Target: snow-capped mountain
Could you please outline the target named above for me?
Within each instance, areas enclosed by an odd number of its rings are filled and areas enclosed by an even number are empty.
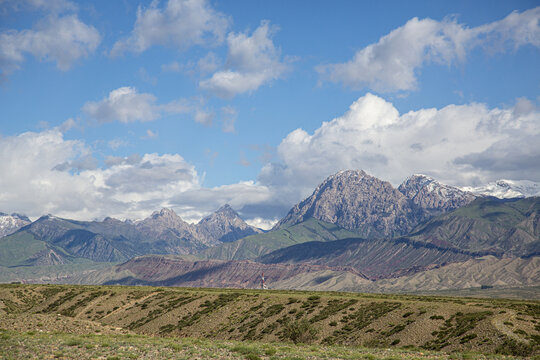
[[[540,183],[533,182],[528,180],[508,180],[503,179],[489,183],[485,185],[477,187],[462,187],[461,189],[465,191],[469,191],[477,195],[492,196],[499,198],[519,198],[535,196],[540,196]]]
[[[15,232],[24,226],[31,223],[30,219],[24,215],[14,213],[10,215],[0,212],[0,238]]]

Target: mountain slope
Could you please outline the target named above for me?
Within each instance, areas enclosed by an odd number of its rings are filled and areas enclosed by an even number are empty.
[[[416,243],[405,238],[384,240],[352,238],[327,242],[308,242],[280,249],[257,258],[256,261],[268,264],[278,264],[282,263],[324,265],[333,267],[344,266],[353,268],[372,279],[378,279],[399,276],[425,270],[446,263],[465,261],[474,258],[475,254],[434,246],[430,244]]]
[[[363,238],[392,237],[408,233],[418,222],[418,215],[409,199],[390,184],[367,174],[363,171],[349,170],[340,172],[328,178],[316,188],[312,195],[293,207],[287,215],[275,225],[274,230],[297,224],[311,217],[334,224],[351,231],[357,232]]]
[[[425,213],[423,217],[425,219],[459,208],[468,204],[474,200],[476,196],[470,192],[466,192],[459,188],[443,184],[427,176],[419,174],[415,174],[404,181],[398,188],[399,191],[412,201],[415,206],[421,209]]]
[[[206,249],[194,256],[195,258],[202,259],[237,260],[252,259],[278,249],[296,244],[315,240],[320,241],[330,241],[349,237],[357,235],[332,224],[326,223],[322,221],[311,218],[303,222],[286,228],[282,228],[265,233],[249,236],[233,242],[227,243],[214,247]]]
[[[478,198],[468,205],[451,212],[436,217],[421,225],[409,236],[392,239],[366,239],[352,238],[323,243],[319,242],[310,242],[279,249],[258,258],[257,261],[265,263],[301,263],[349,266],[373,278],[393,277],[421,271],[447,263],[462,262],[479,256],[492,255],[510,257],[529,257],[540,254],[540,198],[504,200],[493,198]]]
[[[435,180],[424,175],[413,175],[407,179],[396,189],[389,183],[376,178],[358,170],[348,170],[339,172],[329,177],[315,189],[312,195],[293,207],[286,216],[275,225],[274,229],[285,227],[299,223],[311,217],[334,224],[357,233],[363,238],[397,237],[408,233],[421,222],[440,214],[447,212],[468,204],[476,198],[474,194],[462,190],[458,188],[442,184]]]
[[[202,219],[197,225],[197,230],[204,238],[215,239],[220,242],[231,242],[248,236],[262,233],[262,230],[251,226],[244,222],[236,212],[227,204],[226,204],[210,215]]]
[[[186,254],[201,250],[207,247],[218,243],[217,239],[200,237],[195,226],[184,221],[171,209],[163,209],[160,211],[155,211],[150,217],[135,223],[135,228],[143,236],[146,241],[154,243],[154,247],[159,247],[163,249],[154,252],[158,253],[181,254]]]
[[[304,264],[285,264],[269,265],[246,260],[238,261],[221,261],[217,260],[199,261],[189,261],[173,256],[148,255],[142,257],[138,257],[111,269],[91,274],[79,280],[85,283],[94,283],[132,285],[206,287],[260,288],[261,274],[263,273],[268,282],[273,282],[283,280],[302,273],[307,273],[330,269],[330,267]],[[370,282],[364,278],[366,282]]]
[[[407,238],[413,240],[466,251],[489,251],[500,256],[531,256],[540,254],[540,197],[534,197],[522,199],[510,199],[504,200],[491,197],[487,198],[479,198],[468,205],[449,213],[441,215],[417,227]]]
[[[234,240],[247,234],[253,234],[261,231],[248,225],[227,205],[195,225],[184,221],[169,208],[154,212],[149,218],[133,223],[107,218],[103,221],[93,221],[89,222],[64,219],[50,215],[44,216],[20,229],[17,233],[2,238],[0,250],[0,266],[26,265],[24,266],[63,264],[72,262],[74,258],[82,258],[97,262],[117,262],[126,261],[136,256],[148,254],[189,254],[222,243],[219,239]]]
[[[454,263],[409,275],[399,277],[382,279],[368,283],[358,278],[355,274],[345,271],[339,273],[328,270],[300,274],[273,284],[276,288],[324,291],[386,292],[401,292],[405,293],[457,289],[465,289],[487,287],[500,288],[522,286],[534,286],[540,284],[540,257],[534,257],[526,259],[514,258],[499,259],[492,256],[487,256],[482,258],[472,259],[462,262]]]

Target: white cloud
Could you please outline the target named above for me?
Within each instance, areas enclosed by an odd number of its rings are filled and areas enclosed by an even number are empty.
[[[276,48],[271,38],[276,28],[271,26],[268,21],[263,21],[259,27],[255,30],[251,36],[244,33],[230,33],[227,38],[228,50],[228,55],[224,70],[219,71],[215,73],[208,79],[202,80],[198,85],[203,89],[211,92],[220,97],[227,98],[235,97],[235,95],[256,90],[261,86],[281,77],[287,68],[286,64],[280,60],[280,50]]]
[[[278,163],[267,164],[259,175],[260,183],[271,188],[272,192],[298,200],[312,192],[314,187],[327,176],[342,169],[363,169],[376,176],[397,185],[406,177],[414,173],[426,173],[448,184],[463,185],[483,183],[501,178],[540,180],[540,146],[540,112],[519,100],[515,107],[507,109],[487,108],[484,104],[450,105],[440,109],[422,109],[402,114],[390,103],[372,94],[368,94],[355,101],[344,115],[323,124],[311,134],[301,129],[291,132],[278,146]]]
[[[213,122],[215,115],[213,111],[200,108],[196,108],[194,118],[196,122],[206,126],[211,126]]]
[[[154,95],[147,93],[138,93],[136,89],[132,87],[121,87],[110,92],[108,96],[101,101],[93,102],[91,101],[84,104],[83,111],[98,121],[104,123],[106,122],[119,121],[123,123],[128,123],[138,121],[142,122],[155,120],[160,117],[164,113],[176,114],[189,112],[190,108],[184,100],[175,101],[165,104],[160,105],[156,104],[156,99]]]
[[[107,144],[109,148],[110,148],[113,150],[117,150],[120,148],[125,147],[129,145],[129,142],[123,139],[117,138],[110,140]]]
[[[204,175],[198,174],[194,166],[177,154],[133,154],[127,157],[108,156],[101,167],[90,148],[82,141],[65,139],[59,128],[0,138],[0,211],[23,212],[34,218],[46,213],[77,219],[90,219],[111,216],[122,218],[141,218],[162,207],[171,207],[188,221],[196,221],[227,202],[252,224],[267,225],[285,214],[295,202],[310,194],[320,181],[339,170],[353,168],[363,169],[396,185],[413,173],[426,173],[446,183],[457,185],[475,185],[502,178],[540,180],[540,112],[534,102],[523,98],[518,99],[515,106],[508,108],[488,108],[485,104],[449,105],[440,109],[422,109],[401,114],[390,102],[368,93],[353,103],[344,115],[324,123],[312,133],[297,129],[284,138],[277,150],[276,163],[266,164],[261,171],[257,181],[247,181],[210,188],[202,186]]]
[[[170,198],[171,204],[183,214],[182,217],[192,221],[196,221],[205,215],[215,210],[220,206],[227,203],[236,210],[246,219],[261,217],[267,218],[269,209],[272,203],[276,202],[269,188],[252,181],[246,181],[235,184],[227,185],[210,188],[206,188],[202,187],[185,191]]]
[[[48,213],[74,218],[85,219],[99,218],[109,215],[120,217],[136,217],[148,215],[151,210],[170,205],[168,199],[176,194],[199,187],[199,179],[194,167],[177,154],[146,154],[142,156],[134,155],[126,158],[112,157],[106,158],[107,168],[99,168],[89,149],[83,142],[64,139],[60,131],[55,129],[38,133],[28,132],[17,136],[0,138],[0,171],[3,175],[0,179],[0,209],[13,209],[35,217]]]
[[[201,185],[201,179],[193,165],[177,154],[133,154],[127,157],[108,156],[104,162],[106,167],[100,167],[90,148],[82,141],[64,139],[63,134],[57,128],[37,133],[29,132],[16,136],[0,138],[0,195],[0,210],[24,213],[33,218],[49,213],[64,217],[83,220],[100,219],[107,216],[136,219],[145,217],[155,210],[165,207],[171,207],[187,221],[197,221],[227,202],[248,218],[261,217],[268,208],[266,204],[273,201],[268,188],[252,182],[244,182],[207,189]]]
[[[376,91],[387,92],[417,89],[417,70],[427,63],[435,63],[448,65],[465,60],[467,51],[480,45],[491,52],[517,48],[527,44],[540,47],[540,7],[519,13],[515,11],[502,20],[473,28],[469,28],[453,20],[411,19],[404,25],[384,36],[377,42],[357,51],[349,62],[318,66],[317,70],[322,78],[334,82],[340,82],[352,88],[368,87]]]
[[[7,75],[18,69],[25,58],[25,54],[30,54],[40,60],[56,62],[57,67],[61,70],[68,70],[74,62],[91,54],[95,51],[101,40],[101,36],[95,28],[80,21],[76,15],[66,15],[64,16],[50,16],[40,22],[33,28],[20,31],[11,30],[0,33],[0,68],[3,75]]]
[[[163,8],[158,7],[159,3],[154,0],[148,8],[138,7],[137,17],[134,27],[130,36],[115,43],[111,51],[111,56],[117,56],[127,52],[141,53],[155,45],[161,45],[183,50],[193,45],[210,45],[222,42],[230,21],[228,17],[221,13],[216,11],[204,0],[169,0]]]

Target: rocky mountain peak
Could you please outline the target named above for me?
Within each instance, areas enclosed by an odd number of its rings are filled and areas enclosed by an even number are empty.
[[[275,228],[297,224],[311,217],[338,225],[346,229],[359,232],[363,237],[384,237],[404,234],[411,230],[416,221],[414,219],[413,209],[409,199],[389,183],[372,176],[361,170],[345,170],[330,176],[317,187],[312,195],[292,208],[286,217],[276,224]]]
[[[414,204],[422,209],[426,212],[425,216],[430,217],[440,213],[450,211],[468,204],[477,197],[472,193],[453,186],[443,184],[432,178],[421,174],[414,174],[405,180],[397,189],[408,198],[411,199]]]
[[[167,208],[164,208],[158,211],[155,211],[148,217],[136,223],[139,228],[145,227],[154,228],[157,230],[161,231],[166,228],[180,229],[184,230],[191,225],[186,222],[171,209]]]
[[[174,210],[167,208],[163,208],[162,210],[156,211],[153,212],[150,217],[154,219],[161,218],[175,218],[179,217],[174,211]]]
[[[105,219],[104,217],[103,223],[113,224],[122,223],[122,221],[118,219],[111,217],[106,217]]]
[[[228,204],[226,204],[222,206],[217,210],[216,210],[214,214],[222,214],[228,217],[234,218],[239,217],[238,213]]]
[[[197,227],[200,233],[208,237],[214,238],[224,242],[234,241],[245,236],[261,233],[261,230],[247,224],[230,205],[225,204],[216,211],[201,220],[197,225]]]

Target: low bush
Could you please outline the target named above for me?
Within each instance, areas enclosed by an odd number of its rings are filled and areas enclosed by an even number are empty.
[[[299,343],[309,343],[315,340],[318,330],[314,327],[312,323],[306,320],[300,320],[286,323],[282,331],[282,335],[284,339],[291,341],[296,344]]]

